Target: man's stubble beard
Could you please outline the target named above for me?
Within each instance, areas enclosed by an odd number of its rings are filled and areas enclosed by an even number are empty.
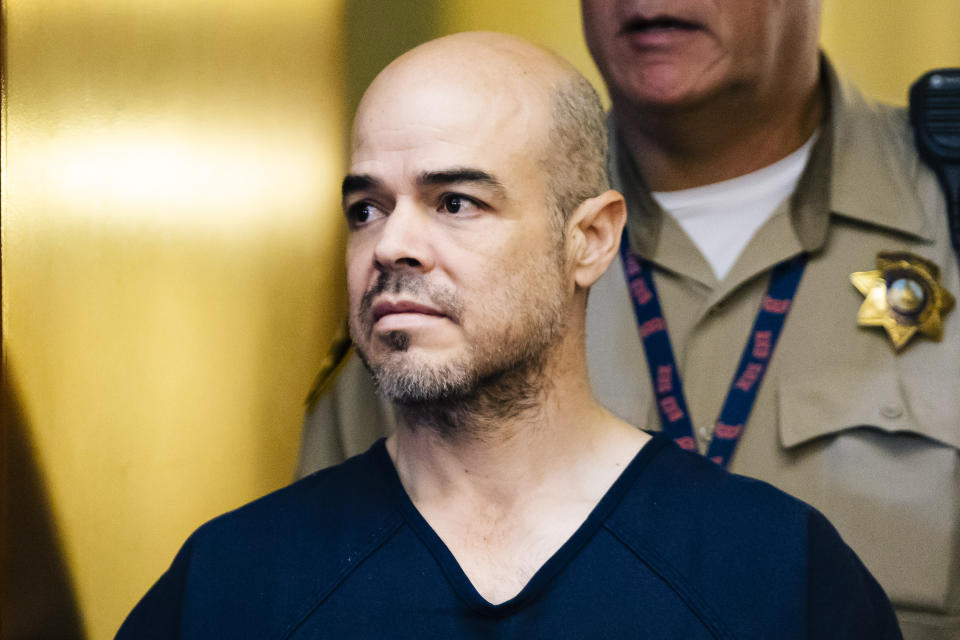
[[[520,273],[514,272],[500,298],[508,301],[507,309],[474,309],[478,316],[470,319],[479,330],[472,335],[467,353],[455,360],[439,363],[424,362],[409,353],[410,336],[404,331],[389,332],[375,339],[388,349],[388,355],[373,362],[357,340],[357,352],[372,375],[379,393],[392,401],[408,428],[427,427],[446,438],[483,438],[489,434],[489,425],[532,414],[540,407],[550,383],[546,370],[566,331],[565,321],[566,299],[563,280],[562,247],[558,247],[556,255],[539,269],[532,266]],[[353,334],[371,337],[370,300],[381,291],[404,292],[450,313],[459,320],[466,306],[451,292],[436,288],[417,272],[399,270],[382,272],[375,286],[365,294],[360,306],[360,320],[354,319],[351,324]]]

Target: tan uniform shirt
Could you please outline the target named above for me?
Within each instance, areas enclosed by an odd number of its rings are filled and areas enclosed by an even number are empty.
[[[630,246],[654,265],[655,278],[701,451],[705,449],[766,287],[771,266],[806,249],[811,256],[771,364],[731,466],[731,471],[766,480],[822,510],[885,588],[898,610],[906,639],[960,639],[960,311],[946,316],[941,343],[919,336],[897,353],[881,327],[857,327],[857,313],[865,297],[848,280],[852,272],[875,269],[879,251],[910,251],[939,265],[941,284],[960,300],[960,274],[948,238],[943,196],[932,173],[917,159],[905,111],[870,104],[826,68],[831,97],[829,125],[823,130],[795,194],[759,230],[722,283],[679,226],[654,203],[613,134],[611,181],[628,198]],[[647,367],[619,259],[591,290],[587,321],[590,376],[598,399],[623,419],[639,426],[659,426]],[[352,356],[330,391],[322,396],[305,421],[300,474],[360,452],[396,424],[389,406],[377,397],[359,360]]]

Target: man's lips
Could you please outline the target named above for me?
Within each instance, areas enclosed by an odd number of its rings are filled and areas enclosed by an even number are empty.
[[[434,307],[413,301],[399,300],[401,301],[381,301],[374,304],[371,310],[374,323],[386,316],[398,314],[416,314],[441,317],[450,317],[446,313]]]
[[[637,16],[630,19],[625,22],[621,30],[622,35],[647,34],[659,33],[671,31],[698,31],[703,29],[703,26],[695,22],[671,16],[663,15],[649,16]]]

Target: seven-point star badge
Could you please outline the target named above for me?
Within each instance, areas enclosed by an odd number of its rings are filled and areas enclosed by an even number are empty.
[[[939,284],[939,268],[928,260],[907,252],[880,252],[877,257],[877,270],[854,272],[850,277],[852,284],[866,297],[858,312],[858,325],[863,326],[883,326],[897,351],[904,347],[915,334],[919,333],[935,341],[942,340],[943,318],[953,307],[955,303],[953,296]]]

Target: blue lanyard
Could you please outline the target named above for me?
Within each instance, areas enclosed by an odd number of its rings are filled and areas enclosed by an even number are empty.
[[[803,253],[774,266],[769,284],[715,426],[706,456],[722,467],[727,467],[743,432],[787,316],[807,262],[807,255]],[[697,445],[674,355],[650,266],[630,249],[625,230],[620,245],[621,256],[647,362],[663,431],[685,450],[697,451]]]

